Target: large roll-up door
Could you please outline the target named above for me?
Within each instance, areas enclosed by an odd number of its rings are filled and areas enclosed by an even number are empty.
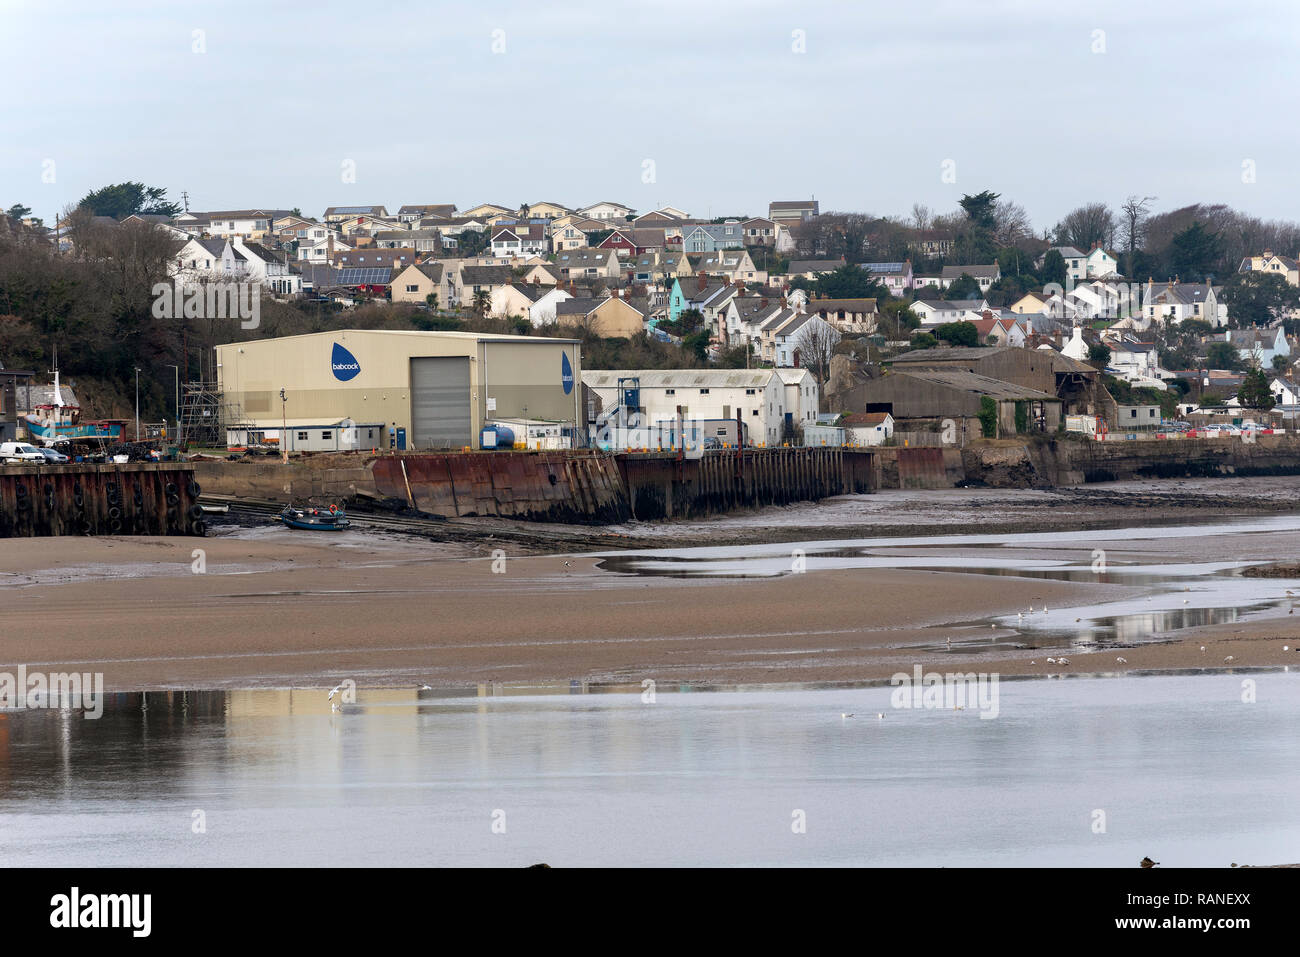
[[[412,424],[411,447],[417,449],[459,448],[472,444],[470,372],[468,357],[420,357],[410,359],[410,386]]]

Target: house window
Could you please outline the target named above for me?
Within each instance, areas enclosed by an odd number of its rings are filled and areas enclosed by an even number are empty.
[[[418,293],[418,285],[406,285],[406,292],[411,293]]]
[[[321,440],[328,440],[332,439],[332,431],[322,431],[321,436]]]
[[[665,390],[665,395],[675,395],[675,388],[669,388]]]
[[[746,389],[745,394],[748,395],[752,395],[756,394],[756,390],[751,388],[750,389]]]
[[[757,416],[759,415],[759,411],[758,409],[754,409],[751,414],[753,415],[751,416]]]
[[[308,433],[304,431],[297,432],[297,439],[300,441],[308,441]]]
[[[710,393],[710,390],[707,388],[702,388],[698,391],[700,395],[706,395]]]

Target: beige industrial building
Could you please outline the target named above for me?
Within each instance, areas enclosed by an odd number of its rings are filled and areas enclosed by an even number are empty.
[[[365,448],[372,447],[364,437],[369,424],[382,424],[385,433],[376,446],[387,449],[479,449],[482,426],[507,418],[560,425],[569,435],[581,418],[581,354],[578,340],[454,332],[345,330],[227,344],[216,347],[218,378],[229,438],[241,445],[258,438],[280,444],[282,426],[300,430],[309,423],[320,431],[333,424],[346,428],[360,426],[359,444]],[[321,447],[297,443],[295,432],[282,447],[297,448]]]

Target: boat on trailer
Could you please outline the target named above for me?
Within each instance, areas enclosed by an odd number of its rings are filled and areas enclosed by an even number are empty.
[[[296,508],[290,504],[283,509],[279,516],[281,522],[291,528],[315,531],[336,531],[348,528],[351,524],[344,510],[332,505],[328,509],[308,508]]]

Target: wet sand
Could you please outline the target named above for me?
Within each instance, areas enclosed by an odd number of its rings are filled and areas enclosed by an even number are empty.
[[[921,665],[928,670],[985,670],[1011,675],[1300,665],[1300,616],[1195,629],[1166,641],[1088,654],[1070,653],[1067,668],[1045,663],[1062,647],[1034,639],[987,621],[1041,603],[1058,608],[1138,595],[1143,589],[1119,583],[1076,582],[890,568],[819,571],[764,579],[671,578],[619,575],[600,569],[595,557],[509,556],[500,575],[483,552],[419,541],[368,539],[355,532],[334,538],[271,528],[247,538],[8,540],[0,554],[6,625],[0,632],[0,667],[103,672],[107,691],[166,688],[327,687],[347,677],[364,686],[458,687],[483,682],[638,682],[645,679],[706,684],[870,681]],[[1170,544],[1165,559],[1178,550],[1204,561],[1205,539]],[[205,573],[194,573],[194,548],[204,550]]]

